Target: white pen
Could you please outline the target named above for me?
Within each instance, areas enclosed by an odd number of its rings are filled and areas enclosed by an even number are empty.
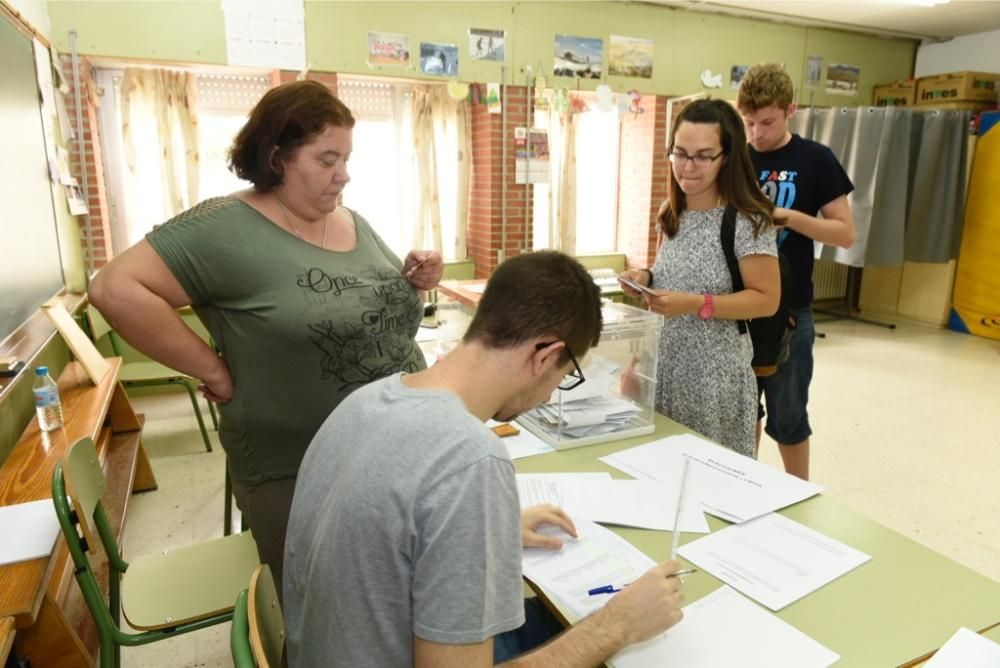
[[[671,554],[670,556],[671,560],[676,560],[677,552],[679,546],[680,534],[679,526],[684,498],[684,494],[689,460],[687,455],[683,455],[683,460],[680,486],[675,513],[672,541]]]

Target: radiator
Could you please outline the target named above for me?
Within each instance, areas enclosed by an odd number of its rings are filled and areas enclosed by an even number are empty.
[[[846,284],[848,267],[828,260],[816,259],[814,266],[813,276],[814,290],[814,299],[819,300],[843,298],[846,294]]]

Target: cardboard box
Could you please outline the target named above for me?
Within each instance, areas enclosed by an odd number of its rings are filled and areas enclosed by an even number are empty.
[[[968,101],[987,102],[996,102],[1000,93],[1000,74],[964,71],[920,78],[917,83],[917,89],[916,104],[921,105],[933,105],[943,102]]]
[[[876,85],[873,90],[873,105],[881,107],[886,106],[906,106],[915,104],[916,94],[916,85],[917,83],[915,79],[901,80],[885,84]]]

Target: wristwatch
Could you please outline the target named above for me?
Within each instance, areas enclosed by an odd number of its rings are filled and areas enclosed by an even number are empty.
[[[703,294],[704,302],[699,308],[697,312],[698,317],[703,320],[707,320],[712,318],[714,314],[714,306],[713,295],[707,293]]]

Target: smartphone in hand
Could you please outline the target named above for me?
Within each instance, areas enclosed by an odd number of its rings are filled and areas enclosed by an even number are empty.
[[[624,284],[641,293],[645,293],[651,295],[655,294],[652,289],[640,284],[624,275],[618,275],[617,277],[620,283]]]

